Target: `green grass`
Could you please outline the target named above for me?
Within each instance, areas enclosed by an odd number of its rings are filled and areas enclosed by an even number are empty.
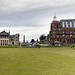
[[[0,46],[0,48],[19,48],[19,46]]]
[[[52,48],[39,48],[41,49],[37,48],[0,48],[0,75],[75,75],[75,50],[73,48],[67,47],[52,47],[54,48],[50,47]]]

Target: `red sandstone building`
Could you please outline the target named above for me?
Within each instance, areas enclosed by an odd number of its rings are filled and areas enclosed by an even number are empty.
[[[55,41],[59,41],[63,44],[75,43],[75,19],[65,19],[58,21],[56,20],[56,16],[54,16],[54,18],[51,24],[51,25],[50,29],[51,27],[50,32],[50,42],[51,44],[55,42]]]

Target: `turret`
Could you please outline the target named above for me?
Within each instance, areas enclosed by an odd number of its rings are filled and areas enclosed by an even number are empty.
[[[53,21],[57,21],[57,18],[55,14],[54,13]]]

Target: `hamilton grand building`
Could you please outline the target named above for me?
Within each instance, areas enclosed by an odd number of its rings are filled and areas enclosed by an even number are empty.
[[[56,41],[58,41],[62,43],[63,44],[75,43],[75,19],[63,19],[59,21],[57,21],[57,17],[55,15],[51,24],[50,31],[50,42],[51,44]]]
[[[0,46],[19,46],[19,34],[11,35],[10,36],[10,32],[9,32],[4,31],[0,32]]]

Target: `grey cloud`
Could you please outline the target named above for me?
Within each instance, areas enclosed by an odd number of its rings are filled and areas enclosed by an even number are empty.
[[[8,27],[12,28],[14,26],[18,28],[18,27],[23,26],[26,28],[27,27],[26,31],[23,33],[27,32],[25,33],[29,32],[30,33],[30,30],[33,30],[33,37],[34,35],[35,37],[34,32],[35,34],[38,33],[39,28],[41,27],[39,34],[40,36],[40,33],[44,33],[42,31],[42,27],[44,31],[45,31],[47,27],[50,27],[50,24],[53,18],[55,12],[57,14],[58,20],[66,18],[75,18],[74,16],[75,12],[75,0],[70,0],[72,1],[67,0],[63,1],[64,0],[0,0],[0,26],[3,27]],[[31,27],[31,29],[27,29],[29,28]],[[49,33],[49,29],[47,29],[48,31]],[[32,33],[30,34],[28,35],[32,35]],[[22,33],[21,29],[20,32]],[[15,28],[15,30],[14,33],[16,30]],[[35,28],[32,28],[33,27]]]
[[[74,0],[68,1],[69,0],[62,1],[64,0],[42,0],[44,1],[40,0],[42,1],[38,0],[0,0],[0,5],[1,3],[0,8],[0,10],[3,11],[4,11],[4,13],[8,12],[9,13],[13,13],[23,11],[27,11],[36,9],[40,9],[41,7],[41,9],[46,8],[50,8],[51,6],[51,8],[55,7],[53,8],[65,6],[66,4],[66,6],[74,3],[75,1]]]

